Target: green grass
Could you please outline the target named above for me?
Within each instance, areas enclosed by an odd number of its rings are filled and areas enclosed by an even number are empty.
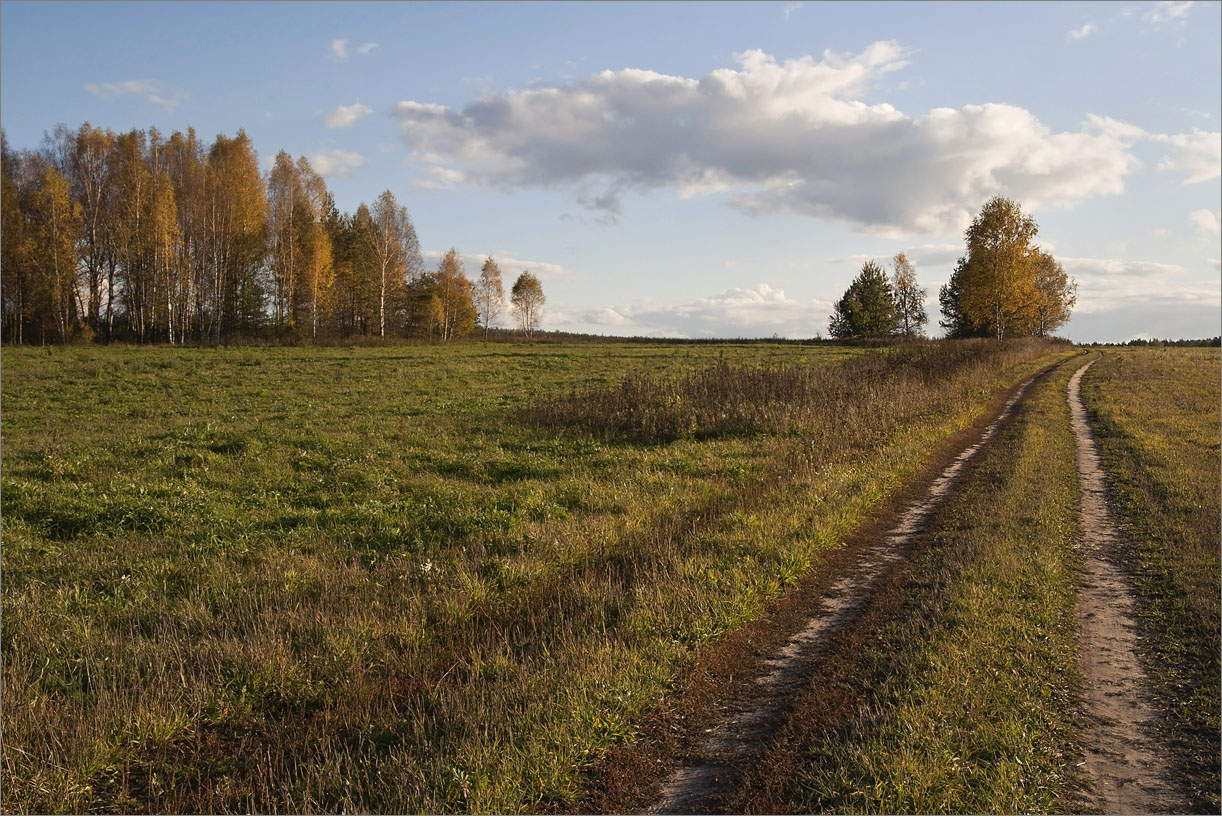
[[[1220,616],[1220,476],[1222,354],[1216,349],[1144,349],[1110,350],[1083,377],[1083,395],[1102,454],[1124,535],[1132,550],[1147,667],[1175,730],[1196,797],[1215,811],[1219,805]]]
[[[610,389],[636,373],[671,381],[712,366],[835,366],[861,352],[826,346],[475,345],[362,349],[3,349],[3,445],[3,807],[18,811],[533,811],[564,806],[580,797],[590,760],[628,738],[701,644],[753,617],[824,548],[833,546],[946,435],[970,422],[995,391],[1065,351],[1031,344],[988,354],[930,385],[903,368],[875,386],[881,407],[855,416],[836,411],[780,429],[659,443],[523,421],[542,403]]]
[[[845,716],[818,728],[793,727],[751,791],[734,805],[742,812],[963,813],[1062,812],[1073,809],[1074,701],[1078,683],[1074,610],[1079,564],[1074,548],[1078,500],[1075,452],[1064,393],[1072,363],[1044,380],[934,521],[929,540],[891,590],[891,608],[864,637],[843,676],[812,690],[813,720],[827,700],[850,699]],[[788,783],[778,783],[777,767],[792,768]]]

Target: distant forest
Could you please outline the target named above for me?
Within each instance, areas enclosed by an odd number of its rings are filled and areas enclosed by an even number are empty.
[[[2,136],[2,337],[9,343],[60,343],[102,341],[173,344],[263,339],[278,342],[370,337],[416,337],[448,340],[490,325],[506,303],[498,266],[490,258],[475,283],[467,278],[457,251],[449,251],[435,273],[424,271],[418,238],[409,214],[389,189],[351,214],[339,212],[324,181],[306,160],[280,151],[267,175],[260,173],[257,154],[244,130],[231,139],[219,134],[209,147],[191,130],[166,137],[155,128],[119,134],[84,124],[74,132],[62,124],[47,135],[39,151],[13,151]],[[533,275],[524,272],[513,287],[512,312],[527,335],[538,327],[543,301],[542,287]]]

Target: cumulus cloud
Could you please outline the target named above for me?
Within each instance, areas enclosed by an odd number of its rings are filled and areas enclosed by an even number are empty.
[[[804,6],[804,2],[797,1],[799,2],[789,2],[784,7],[784,16],[788,19],[792,13],[800,9]]]
[[[1024,108],[994,103],[935,109],[914,118],[884,102],[868,103],[861,98],[885,76],[906,66],[908,51],[895,42],[878,42],[853,55],[826,54],[780,62],[759,50],[734,55],[739,67],[715,70],[698,79],[634,69],[607,71],[558,87],[529,88],[486,94],[461,108],[405,100],[395,107],[405,141],[419,163],[461,170],[466,183],[502,188],[537,187],[568,189],[582,205],[614,218],[625,193],[669,189],[684,197],[720,193],[745,213],[764,214],[784,210],[821,219],[845,221],[881,235],[958,233],[991,194],[1016,196],[1028,209],[1123,192],[1125,177],[1141,165],[1131,149],[1138,140],[1166,139],[1176,151],[1162,165],[1200,178],[1209,134],[1163,137],[1106,117],[1089,117],[1078,132],[1054,132]]]
[[[358,102],[353,105],[347,106],[338,106],[335,112],[324,117],[324,124],[330,128],[337,128],[350,127],[360,118],[373,112],[371,108]]]
[[[1074,41],[1083,39],[1094,33],[1097,29],[1096,24],[1088,22],[1080,27],[1069,31],[1067,35],[1067,39]]]
[[[365,164],[366,158],[359,153],[337,149],[316,152],[309,157],[314,170],[321,176],[328,178],[349,178],[353,170]]]
[[[177,106],[189,96],[184,92],[168,89],[158,80],[142,79],[140,80],[128,80],[116,83],[86,84],[83,89],[101,98],[108,100],[128,95],[142,96],[145,101],[163,108],[169,113],[173,113]]]
[[[762,283],[753,288],[731,288],[721,293],[684,302],[667,304],[648,298],[626,304],[601,307],[579,316],[584,323],[602,327],[612,334],[696,338],[729,337],[771,337],[806,338],[826,332],[827,320],[832,308],[831,302],[817,299],[802,301],[787,296],[784,291]]]
[[[367,42],[358,47],[356,53],[359,55],[365,55],[369,53],[373,50],[379,47],[379,44],[375,42]]]

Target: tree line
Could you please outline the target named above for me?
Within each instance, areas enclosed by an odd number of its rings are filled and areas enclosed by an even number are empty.
[[[236,337],[268,337],[289,342],[334,337],[418,337],[447,341],[490,328],[507,305],[499,266],[489,257],[474,283],[467,277],[459,252],[451,248],[434,272],[425,270],[413,221],[389,189],[351,214],[339,212],[325,182],[305,158],[279,151],[268,174],[260,174],[257,155],[244,130],[206,146],[191,128],[166,137],[155,128],[118,134],[85,123],[75,132],[60,124],[37,151],[13,151],[0,131],[0,232],[0,304],[5,342],[59,343],[97,339],[149,343],[215,342]],[[511,287],[509,306],[524,334],[532,336],[541,321],[545,298],[538,277],[524,271]]]
[[[1047,336],[1067,322],[1076,303],[1077,285],[1056,259],[1033,243],[1039,229],[1014,201],[998,196],[989,200],[965,232],[966,252],[958,261],[949,281],[938,291],[942,317],[939,324],[950,338],[991,337],[999,341],[1020,336]],[[891,277],[874,261],[869,259],[834,308],[828,324],[830,336],[846,339],[909,338],[920,336],[928,319],[924,305],[926,290],[917,285],[913,266],[902,253],[894,257]]]

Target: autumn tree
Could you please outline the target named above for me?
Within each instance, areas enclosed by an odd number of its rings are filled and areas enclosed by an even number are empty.
[[[924,301],[928,290],[918,286],[913,266],[904,253],[898,253],[893,260],[893,274],[891,282],[895,308],[898,320],[898,332],[907,340],[924,335],[922,327],[928,322]]]
[[[76,329],[80,312],[77,302],[76,274],[77,270],[77,239],[81,231],[82,219],[80,205],[72,199],[68,180],[49,162],[40,158],[34,160],[36,179],[35,185],[28,193],[25,226],[27,268],[32,273],[29,277],[27,291],[37,332],[43,341],[54,339],[65,344]]]
[[[897,312],[891,285],[883,268],[874,261],[870,260],[864,263],[860,272],[834,307],[834,311],[829,320],[829,332],[831,336],[840,339],[873,339],[893,336],[899,328],[899,316]]]
[[[84,228],[82,236],[81,257],[88,292],[84,318],[95,332],[101,330],[100,317],[103,279],[109,257],[113,249],[113,231],[116,227],[114,196],[112,150],[115,136],[111,131],[93,127],[87,122],[80,127],[75,136],[70,163],[70,179],[74,197],[81,205]]]
[[[540,282],[536,276],[529,272],[524,271],[516,280],[511,290],[512,313],[527,338],[532,337],[542,319],[543,309],[546,299]]]
[[[388,318],[392,326],[400,324],[407,281],[420,275],[422,265],[416,232],[406,209],[398,204],[391,190],[386,190],[379,197],[370,211],[373,226],[372,253],[376,270],[379,336],[385,336]]]
[[[27,329],[31,310],[32,258],[36,250],[28,223],[26,201],[29,186],[27,158],[11,152],[5,135],[0,132],[0,248],[0,296],[3,311],[4,333],[9,342],[21,343],[28,338]]]
[[[276,156],[267,180],[269,257],[272,286],[273,318],[276,325],[292,331],[296,328],[300,315],[300,301],[298,287],[303,257],[299,236],[305,216],[305,198],[298,169],[291,156],[282,149]]]
[[[1037,249],[1033,263],[1034,283],[1037,296],[1033,312],[1032,334],[1043,337],[1049,336],[1069,320],[1077,295],[1077,282],[1067,275],[1061,263],[1058,262],[1049,254]]]
[[[477,315],[473,300],[473,287],[466,275],[461,259],[456,249],[452,248],[444,255],[437,269],[435,293],[441,308],[441,339],[445,341],[468,335],[473,331]]]
[[[259,330],[265,318],[264,284],[260,277],[266,252],[265,232],[267,212],[263,179],[258,170],[257,157],[245,132],[241,130],[231,139],[219,134],[208,155],[205,178],[204,205],[206,264],[209,274],[203,282],[208,289],[206,318],[208,331],[214,341],[233,331],[247,333]]]
[[[1009,337],[1048,333],[1066,321],[1076,297],[1076,284],[1059,270],[1056,262],[1033,243],[1038,231],[1036,224],[1014,201],[995,196],[987,202],[965,233],[967,252],[940,297],[947,320],[958,332],[983,333],[1002,341]]]
[[[483,264],[480,277],[475,285],[475,302],[486,339],[492,323],[502,310],[504,302],[504,294],[500,268],[491,256]]]

